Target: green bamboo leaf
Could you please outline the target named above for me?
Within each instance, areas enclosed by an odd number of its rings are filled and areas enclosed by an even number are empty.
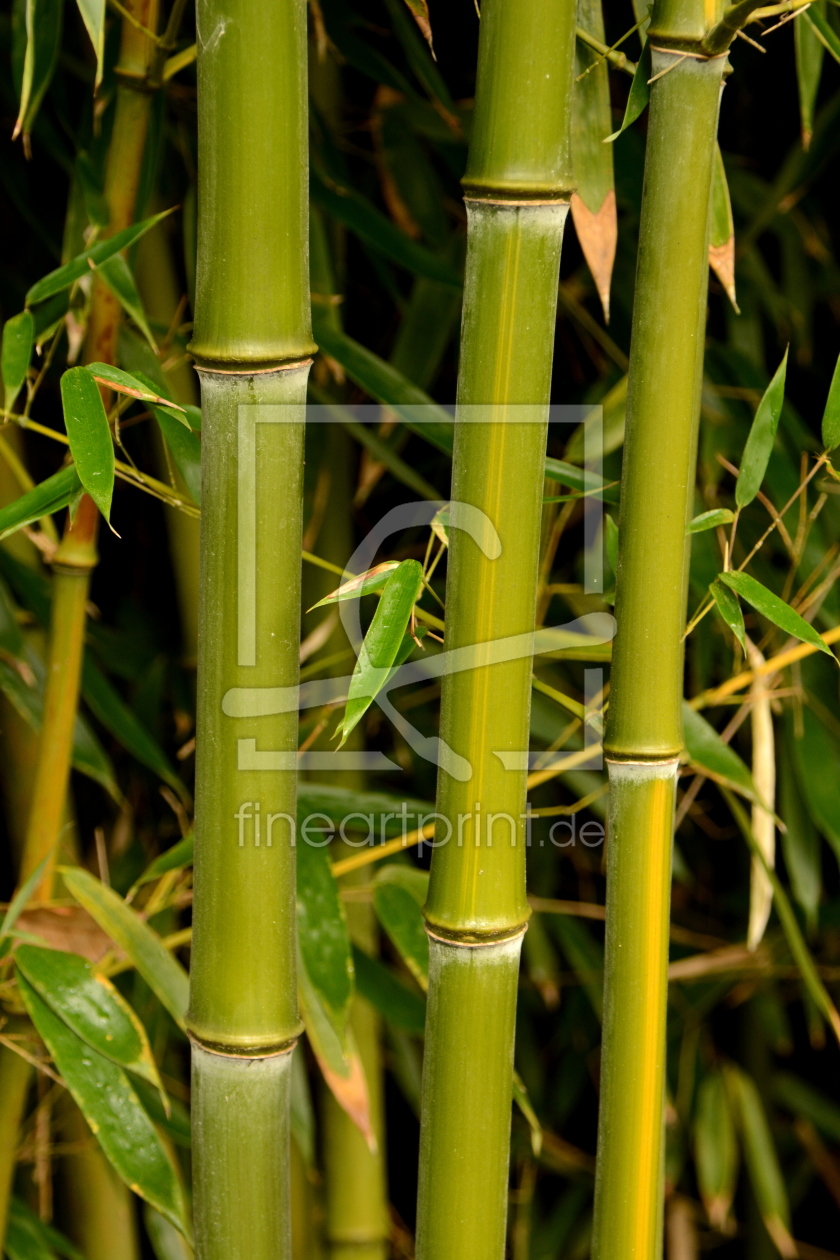
[[[350,579],[310,608],[307,613],[329,604],[359,598],[366,594],[381,592],[391,574],[400,566],[398,561],[387,561]]]
[[[357,993],[371,1004],[393,1028],[417,1036],[422,1036],[425,1028],[425,999],[396,977],[389,968],[354,945],[353,956]]]
[[[394,223],[358,192],[348,186],[330,188],[313,169],[310,178],[310,193],[315,203],[341,223],[374,250],[406,270],[458,289],[462,284],[462,279],[449,263],[407,236]]]
[[[65,424],[72,454],[80,481],[105,518],[109,520],[114,485],[115,465],[113,442],[107,417],[100,392],[95,380],[85,367],[73,367],[61,376],[61,393]]]
[[[106,0],[76,0],[79,11],[91,41],[96,59],[95,91],[99,87],[103,74],[105,43],[105,28]]]
[[[813,29],[823,46],[836,61],[840,62],[840,38],[827,19],[824,5],[816,2],[802,15]]]
[[[128,263],[123,255],[117,254],[99,265],[99,275],[118,300],[123,308],[143,334],[153,352],[157,352],[157,346],[146,317],[143,305],[135,281]]]
[[[794,1257],[798,1254],[790,1234],[790,1210],[784,1181],[771,1131],[760,1095],[753,1080],[742,1069],[728,1064],[724,1070],[727,1089],[736,1113],[743,1147],[744,1158],[757,1204],[766,1228],[782,1257]]]
[[[156,1260],[192,1260],[194,1253],[189,1244],[179,1231],[163,1216],[147,1203],[144,1207],[143,1217],[145,1226]]]
[[[22,134],[26,137],[30,134],[40,105],[52,79],[56,64],[61,39],[63,0],[15,0],[13,7],[13,70],[19,97],[19,110],[13,133],[13,139]]]
[[[181,414],[181,423],[189,428],[184,409],[152,388],[147,378],[141,378],[112,365],[104,363],[95,362],[86,365],[87,371],[91,373],[97,381],[107,385],[117,392],[146,402],[163,404],[174,411]]]
[[[188,1233],[183,1197],[176,1171],[151,1121],[142,1107],[122,1068],[90,1048],[51,1009],[23,977],[19,976],[18,983],[26,1008],[74,1099],[85,1116],[103,1151],[119,1175],[133,1191],[151,1203],[180,1229]]]
[[[180,417],[169,409],[153,404],[151,408],[172,457],[190,494],[197,505],[201,505],[201,442],[197,432]]]
[[[304,842],[297,847],[297,924],[299,949],[311,984],[333,1022],[339,1036],[343,1036],[349,1007],[353,994],[353,962],[347,926],[338,888],[326,850]]]
[[[406,560],[401,563],[388,578],[375,613],[362,645],[351,680],[344,717],[338,727],[341,732],[341,746],[367,710],[375,697],[391,678],[391,671],[404,645],[404,637],[416,602],[422,590],[422,567],[418,561]]]
[[[104,240],[97,242],[69,262],[45,276],[29,289],[26,296],[26,306],[30,307],[42,302],[68,288],[78,280],[132,244],[173,211],[167,210],[150,217],[123,230]]]
[[[40,1218],[19,1198],[12,1196],[10,1200],[7,1230],[4,1247],[9,1260],[54,1260],[57,1255],[70,1260],[86,1260],[81,1252],[62,1234]]]
[[[715,144],[715,162],[713,174],[709,254],[709,263],[723,286],[736,313],[740,313],[736,299],[735,276],[735,248],[734,223],[727,177],[720,146]]]
[[[781,840],[786,868],[795,900],[804,912],[806,924],[811,932],[817,930],[818,910],[822,889],[821,840],[807,808],[806,810],[796,779],[790,753],[794,736],[791,722],[786,727],[786,739],[779,748],[778,764],[779,788],[779,813],[785,825]]]
[[[15,965],[40,996],[77,1036],[101,1054],[130,1071],[145,1078],[162,1092],[163,1088],[143,1025],[130,1006],[107,978],[94,972],[86,960],[72,953],[23,944],[15,952]]]
[[[26,525],[30,524],[69,506],[83,488],[76,468],[72,464],[66,466],[51,477],[40,483],[11,503],[0,509],[0,539],[7,537]]]
[[[758,612],[788,634],[810,644],[835,659],[830,647],[825,643],[816,630],[785,602],[751,576],[745,573],[731,571],[719,574],[719,581],[724,583],[738,594]]]
[[[133,1077],[131,1084],[145,1110],[156,1126],[175,1144],[185,1149],[191,1148],[191,1129],[190,1114],[186,1106],[176,1098],[166,1098],[167,1109],[165,1109],[160,1092],[141,1077]]]
[[[684,701],[683,708],[683,722],[686,747],[692,762],[717,781],[726,783],[754,798],[755,790],[751,774],[748,768],[732,747],[724,742],[712,726]]]
[[[8,906],[0,928],[0,941],[2,945],[0,949],[0,957],[4,957],[8,950],[8,939],[20,915],[25,908],[32,893],[38,884],[46,866],[51,858],[49,854],[38,865],[15,893]]]
[[[594,938],[584,923],[568,915],[552,914],[547,921],[565,956],[575,973],[599,1021],[603,1018],[603,978],[604,960],[603,947]]]
[[[298,817],[319,813],[326,815],[336,829],[343,823],[346,833],[369,833],[380,840],[406,832],[421,825],[420,819],[429,815],[434,808],[433,804],[411,798],[371,791],[360,791],[301,780],[298,785]]]
[[[15,401],[26,378],[35,338],[34,320],[30,311],[24,310],[4,323],[2,337],[2,350],[0,350],[0,369],[4,390],[4,407],[8,411],[13,409]]]
[[[803,15],[806,20],[799,19],[793,23],[794,29],[795,58],[803,149],[808,150],[813,135],[815,106],[822,72],[825,46],[810,12]],[[836,46],[840,49],[840,41],[825,21],[824,16],[820,15]],[[811,7],[812,11],[823,8],[817,0]]]
[[[135,758],[154,772],[182,798],[186,799],[186,789],[164,752],[133,710],[126,704],[108,679],[96,665],[90,655],[86,654],[83,661],[82,678],[82,691],[85,702],[99,721],[122,745]]]
[[[600,492],[602,501],[615,505],[619,502],[619,491],[595,473],[578,467],[558,459],[545,457],[545,472],[546,478],[588,494]]]
[[[773,1078],[772,1091],[774,1099],[790,1112],[812,1122],[817,1129],[832,1142],[840,1145],[840,1107],[836,1101],[791,1073],[778,1073]]]
[[[840,356],[838,358],[834,371],[822,420],[822,439],[826,450],[834,450],[840,443]]]
[[[428,876],[409,867],[391,865],[384,868],[377,876],[373,897],[374,907],[379,921],[416,981],[425,992],[428,986],[429,960],[429,947],[422,907],[428,882]]]
[[[731,523],[735,519],[734,514],[730,509],[712,509],[693,518],[687,528],[687,533],[692,534],[701,532]]]
[[[395,32],[403,47],[410,68],[431,99],[437,102],[456,134],[460,133],[454,103],[445,82],[434,61],[432,35],[427,0],[385,0],[392,17]],[[418,27],[428,47],[417,36]],[[406,20],[407,10],[415,22]]]
[[[736,504],[740,510],[752,502],[761,487],[773,447],[784,400],[785,381],[788,355],[787,349],[783,358],[764,394],[755,415],[744,451],[735,491]]]
[[[189,986],[187,973],[162,943],[159,937],[119,895],[80,867],[61,867],[61,873],[68,891],[91,915],[99,925],[123,951],[178,1025],[184,1029]]]
[[[650,95],[649,81],[652,75],[652,57],[649,43],[646,40],[642,53],[635,70],[621,127],[609,136],[605,138],[604,143],[612,143],[639,117],[648,104]]]
[[[836,788],[836,773],[840,760],[840,742],[809,707],[802,707],[802,734],[792,740],[792,747],[798,782],[807,808],[807,813],[827,839],[840,863],[840,800]]]
[[[698,1185],[710,1223],[714,1229],[723,1234],[728,1232],[729,1216],[734,1195],[738,1169],[738,1147],[734,1121],[723,1075],[719,1070],[713,1070],[703,1080],[698,1091],[696,1116],[694,1130],[694,1146]]]
[[[716,579],[709,588],[719,612],[734,634],[742,649],[746,654],[746,634],[743,614],[737,597],[733,591]]]
[[[169,872],[183,869],[192,864],[194,855],[194,836],[192,831],[152,861],[134,883],[126,897],[131,901],[139,888],[147,883],[158,879]]]

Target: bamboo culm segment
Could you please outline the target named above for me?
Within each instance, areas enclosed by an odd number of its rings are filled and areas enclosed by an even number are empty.
[[[683,632],[688,568],[686,529],[693,501],[707,291],[710,202],[723,59],[706,60],[657,50],[652,28],[653,69],[632,338],[616,590],[618,631],[613,650],[610,705],[605,742],[610,774],[610,795],[602,1074],[592,1260],[655,1260],[662,1248],[666,975],[675,770],[682,747]],[[668,1],[653,12],[657,38],[675,42],[702,37],[703,4]]]
[[[597,1206],[592,1255],[600,1260],[649,1260],[661,1254],[664,1183],[664,1121],[665,1043],[672,838],[677,760],[650,764],[609,762],[610,806],[607,854],[608,903],[596,1198]]]
[[[667,70],[652,86],[632,337],[618,561],[616,615],[618,630],[613,649],[610,708],[605,746],[609,755],[620,758],[670,758],[682,751],[682,661],[688,554],[685,531],[692,509],[708,277],[708,224],[723,59],[704,61],[653,52],[654,74]]]
[[[425,1260],[456,1256],[478,1260],[504,1256],[505,1247],[509,1141],[515,1014],[522,936],[490,946],[468,947],[431,938],[430,947],[429,1001],[423,1075],[417,1255]]]
[[[253,1260],[257,1256],[278,1260],[291,1254],[288,1166],[291,1053],[260,1059],[245,1059],[215,1054],[194,1045],[192,1055],[192,1116],[195,1202],[196,1254],[204,1260]]]
[[[252,719],[228,717],[223,711],[224,696],[230,688],[295,687],[298,681],[304,408],[308,366],[251,376],[201,371],[203,431],[202,500],[213,509],[202,512],[197,721],[195,890],[189,1024],[191,1036],[206,1046],[248,1056],[279,1050],[299,1035],[294,950],[295,876],[293,834],[296,806],[297,713]],[[283,754],[291,761],[284,770],[272,767]]]

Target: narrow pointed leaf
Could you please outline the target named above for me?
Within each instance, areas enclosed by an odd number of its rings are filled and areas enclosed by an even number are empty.
[[[649,43],[645,42],[644,48],[635,70],[621,127],[615,132],[605,138],[604,143],[614,142],[641,114],[648,104],[650,95],[649,80],[652,75],[652,57]]]
[[[105,518],[109,520],[114,485],[115,465],[113,442],[107,417],[99,389],[92,375],[83,367],[74,367],[65,372],[61,379],[61,393],[65,424],[72,454],[81,483]]]
[[[425,1025],[425,1000],[395,976],[391,970],[381,962],[354,946],[353,955],[357,993],[370,1003],[393,1028],[417,1036],[423,1036]]]
[[[836,61],[840,62],[840,38],[827,19],[824,6],[817,2],[810,7],[807,12],[802,15],[817,36],[823,46]]]
[[[699,515],[691,520],[687,528],[689,534],[697,533],[731,523],[734,519],[734,513],[729,509],[713,509]]]
[[[136,398],[141,401],[163,404],[176,411],[184,414],[184,409],[149,387],[145,380],[110,364],[95,362],[86,365],[87,371],[91,373],[97,381],[106,384],[112,389],[122,394]],[[186,418],[182,422],[187,424]]]
[[[741,646],[742,650],[746,653],[746,633],[742,609],[734,591],[716,579],[710,586],[710,591],[713,597],[717,608],[724,620],[733,632]]]
[[[26,296],[26,305],[31,307],[68,288],[79,279],[136,241],[172,211],[168,210],[150,217],[123,230],[104,240],[97,242],[66,264],[45,276],[29,289]]]
[[[725,1083],[721,1071],[714,1070],[704,1077],[698,1092],[696,1117],[694,1126],[695,1162],[699,1189],[711,1226],[719,1232],[726,1233],[730,1211],[734,1195],[738,1169],[738,1147],[734,1121]]]
[[[822,439],[826,450],[834,450],[840,443],[840,357],[839,355],[833,374],[825,409],[822,420]]]
[[[787,349],[782,361],[767,388],[756,412],[743,455],[735,491],[735,498],[738,508],[746,507],[757,495],[764,477],[773,447],[784,400],[785,381],[788,355]]]
[[[179,1231],[162,1215],[147,1203],[144,1209],[143,1217],[146,1230],[156,1260],[193,1260],[194,1253],[189,1244]]]
[[[96,59],[96,66],[95,89],[99,87],[102,79],[104,61],[106,0],[77,0],[78,8],[91,41]]]
[[[339,891],[326,850],[304,842],[297,847],[297,927],[300,952],[311,984],[332,1021],[339,1036],[343,1035],[353,991],[353,963],[349,936]]]
[[[367,594],[380,592],[384,587],[390,576],[399,566],[399,561],[388,561],[376,566],[344,583],[306,611],[310,612],[325,605],[357,598]]]
[[[20,68],[19,97],[19,110],[13,133],[13,139],[22,134],[27,137],[32,130],[38,110],[51,81],[56,66],[61,37],[63,0],[22,0],[23,18],[21,37],[25,38],[25,47]],[[13,55],[13,65],[17,71],[18,51],[15,47]],[[17,22],[13,22],[14,42],[18,42]]]
[[[340,726],[342,744],[370,706],[376,695],[387,682],[401,648],[414,606],[422,591],[422,567],[416,560],[405,560],[389,576],[370,626],[363,642],[350,684],[344,718]]]
[[[776,625],[786,633],[810,644],[835,659],[830,647],[826,644],[817,632],[804,618],[781,599],[751,576],[745,573],[730,571],[719,575],[719,581],[726,584],[758,612]]]
[[[157,346],[146,317],[142,301],[128,263],[121,254],[116,254],[99,266],[99,275],[117,298],[123,308],[143,334],[153,351],[157,352]]]
[[[536,1113],[525,1085],[518,1072],[514,1069],[512,1094],[513,1100],[528,1123],[531,1131],[531,1142],[532,1152],[535,1158],[539,1158],[543,1143],[543,1130]]]
[[[72,464],[66,466],[0,510],[0,539],[7,537],[26,525],[33,523],[66,507],[77,497],[82,488],[77,468]]]
[[[140,887],[161,877],[171,871],[183,869],[192,864],[194,855],[194,836],[192,831],[151,862],[132,886],[128,897],[133,896]]]
[[[745,1161],[758,1207],[765,1225],[774,1243],[785,1260],[798,1254],[790,1234],[790,1210],[784,1181],[771,1131],[760,1095],[752,1078],[738,1068],[729,1065],[726,1070],[726,1082],[737,1114]]]
[[[16,399],[26,378],[35,338],[34,320],[30,311],[24,310],[4,323],[2,337],[2,349],[0,353],[0,365],[4,390],[4,406],[6,410],[12,410]]]
[[[197,432],[189,425],[185,425],[184,418],[166,407],[152,404],[151,408],[172,457],[190,494],[197,505],[201,505],[201,441]]]
[[[840,742],[809,707],[802,707],[802,733],[792,741],[793,758],[797,773],[797,778],[807,809],[807,813],[829,842],[839,862],[840,860],[840,796],[836,789],[836,774],[840,759]]]
[[[89,963],[77,954],[21,944],[15,952],[16,965],[39,995],[76,1035],[98,1052],[128,1070],[142,1076],[162,1091],[162,1086],[143,1025],[127,1002],[106,977],[94,973]]]
[[[735,247],[734,224],[727,178],[720,148],[717,144],[713,178],[709,253],[709,263],[725,290],[734,309],[738,312],[735,284]]]
[[[422,912],[423,882],[412,878],[419,873],[405,867],[393,866],[385,868],[377,879],[373,897],[378,919],[411,973],[425,992],[428,986],[429,960],[429,945]]]
[[[68,891],[122,950],[180,1027],[184,1029],[189,985],[187,973],[162,943],[159,937],[119,895],[80,867],[62,867],[61,873]]]
[[[824,13],[819,12],[823,7],[818,0],[811,9],[818,11],[823,22],[819,25],[814,22],[810,13],[804,14],[805,20],[794,21],[794,43],[801,130],[803,149],[808,150],[813,136],[815,107],[822,73],[825,48],[825,41],[819,26],[829,31],[836,47],[840,46],[837,36],[825,20]]]
[[[571,137],[573,167],[578,186],[571,199],[571,212],[578,238],[601,300],[605,321],[609,323],[610,285],[617,244],[617,220],[612,147],[603,144],[603,138],[609,131],[611,123],[610,95],[607,62],[578,38],[576,42]],[[605,39],[601,0],[578,0],[577,24],[602,43]]]
[[[9,1260],[53,1260],[58,1255],[70,1260],[86,1260],[69,1239],[40,1218],[19,1198],[11,1196],[6,1237],[4,1244]]]
[[[755,797],[755,790],[751,774],[747,766],[732,747],[724,742],[712,726],[685,702],[683,708],[683,718],[686,747],[692,762],[716,779],[732,785],[751,796]]]
[[[793,736],[792,723],[787,725],[787,738],[779,750],[779,812],[786,829],[780,834],[786,869],[794,897],[804,913],[806,923],[810,931],[815,931],[818,921],[818,910],[822,889],[821,839],[813,820],[805,806],[794,772],[790,751],[790,741]]]
[[[182,1194],[174,1167],[154,1127],[130,1085],[123,1069],[88,1046],[52,1010],[23,977],[19,975],[19,987],[28,1012],[77,1104],[84,1115],[103,1151],[119,1175],[132,1190],[151,1203],[180,1229],[188,1231]]]
[[[792,1073],[784,1072],[776,1075],[773,1079],[773,1095],[775,1100],[792,1113],[810,1121],[832,1142],[840,1145],[840,1107],[836,1101]]]

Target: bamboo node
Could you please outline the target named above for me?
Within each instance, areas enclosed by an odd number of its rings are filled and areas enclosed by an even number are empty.
[[[512,943],[521,939],[527,930],[528,922],[522,924],[493,933],[481,934],[467,930],[460,932],[448,932],[444,929],[437,928],[433,929],[427,922],[425,928],[428,938],[456,948],[484,948]]]
[[[203,1039],[188,1027],[187,1035],[191,1044],[206,1052],[223,1058],[250,1061],[281,1057],[290,1054],[296,1046],[300,1036],[300,1032],[291,1038],[273,1044],[235,1047]]]

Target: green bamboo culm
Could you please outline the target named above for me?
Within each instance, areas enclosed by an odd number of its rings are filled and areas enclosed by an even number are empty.
[[[475,121],[464,183],[468,218],[468,243],[453,471],[451,547],[447,580],[446,650],[452,650],[534,630],[543,476],[561,243],[572,188],[569,143],[575,8],[573,0],[484,0],[481,17]],[[505,1249],[514,1024],[521,939],[527,924],[524,823],[530,698],[530,658],[499,664],[482,663],[480,648],[473,668],[444,678],[441,723],[442,750],[437,808],[446,823],[437,837],[425,914],[430,941],[430,975],[422,1099],[417,1241],[417,1260],[500,1260]],[[480,509],[488,523],[478,543],[457,526],[458,503]]]
[[[605,743],[610,783],[603,1043],[593,1245],[593,1260],[652,1260],[661,1255],[664,1159],[665,1027],[673,816],[677,765],[682,748],[683,644],[688,565],[686,530],[693,501],[707,294],[710,208],[720,93],[725,56],[703,56],[708,7],[703,0],[658,0],[648,33],[653,63],[629,376],[629,389],[621,496],[616,613],[618,628],[612,656],[610,704]]]
[[[306,10],[304,0],[202,0],[197,9],[199,129],[199,205],[194,354],[201,380],[203,428],[196,791],[195,903],[188,1026],[193,1045],[193,1137],[196,1246],[199,1260],[286,1260],[290,1253],[288,1110],[291,1052],[301,1029],[297,1008],[294,942],[295,890],[294,840],[297,713],[271,716],[271,706],[260,706],[261,688],[295,688],[298,679],[304,407],[312,344],[310,327],[307,228]]]

